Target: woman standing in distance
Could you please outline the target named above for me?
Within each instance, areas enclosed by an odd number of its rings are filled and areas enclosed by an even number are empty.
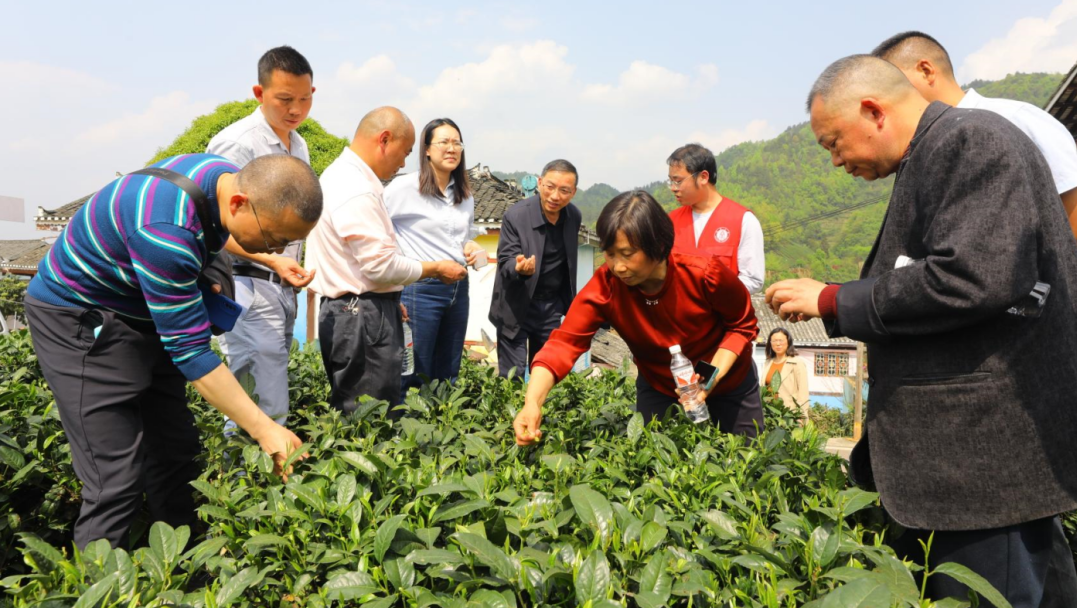
[[[766,358],[764,365],[765,374],[761,385],[772,387],[788,408],[800,411],[806,422],[810,409],[807,370],[807,363],[799,356],[789,331],[780,327],[772,330],[768,337],[765,348]]]
[[[486,251],[471,238],[485,232],[474,225],[474,203],[465,167],[464,146],[459,127],[450,118],[438,118],[427,124],[421,133],[419,152],[421,162],[419,171],[393,180],[385,189],[384,200],[402,251],[408,257],[422,261],[453,260],[472,267],[481,258],[485,261]],[[469,312],[469,283],[466,277],[457,283],[447,284],[432,278],[420,280],[404,288],[400,299],[407,311],[413,335],[415,372],[402,378],[402,392],[421,383],[420,374],[435,379],[455,381],[459,370]]]
[[[637,410],[648,420],[661,415],[678,400],[670,367],[670,346],[678,344],[691,362],[708,361],[719,370],[712,389],[703,391],[712,420],[725,432],[753,437],[764,428],[758,381],[751,355],[758,325],[748,292],[735,274],[715,256],[709,258],[672,252],[675,235],[672,220],[648,192],[636,191],[619,194],[606,205],[597,221],[597,231],[606,262],[574,299],[560,328],[554,331],[533,362],[525,402],[514,423],[517,445],[530,445],[541,438],[542,406],[550,389],[570,371],[577,358],[589,348],[595,332],[608,322],[629,346],[639,370],[637,381]]]

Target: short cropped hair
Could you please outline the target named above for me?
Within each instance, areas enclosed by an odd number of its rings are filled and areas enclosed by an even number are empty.
[[[918,31],[907,31],[892,36],[880,44],[872,51],[872,55],[895,64],[901,69],[909,68],[914,62],[924,58],[930,59],[945,73],[954,78],[953,66],[951,58],[943,45],[935,38],[925,33]]]
[[[815,81],[807,97],[806,108],[809,113],[816,98],[820,98],[826,101],[839,94],[847,94],[862,93],[894,99],[911,94],[917,94],[916,90],[902,71],[893,64],[883,59],[864,54],[858,54],[839,59],[830,64]]]
[[[667,160],[667,165],[682,164],[688,173],[695,175],[703,171],[708,171],[708,180],[711,185],[716,184],[717,174],[717,168],[715,156],[710,150],[698,143],[690,143],[675,150]]]
[[[281,46],[269,50],[258,60],[258,82],[263,88],[270,84],[273,71],[278,70],[297,76],[310,75],[313,81],[313,74],[311,66],[305,57],[293,48],[289,46]]]
[[[546,164],[539,177],[543,177],[550,171],[569,173],[575,175],[575,183],[578,187],[579,177],[576,167],[569,161],[562,159],[556,159]]]
[[[255,158],[241,169],[236,176],[237,188],[248,196],[260,209],[277,218],[285,208],[290,208],[303,222],[312,223],[318,220],[322,211],[323,199],[322,192],[318,178],[310,166],[298,158],[281,154],[272,154]]]
[[[674,242],[674,229],[672,220],[650,193],[640,190],[635,190],[617,195],[604,207],[598,219],[596,228],[601,249],[606,252],[613,248],[619,231],[624,233],[630,244],[635,248],[642,250],[647,257],[654,261],[664,261],[670,256]]]

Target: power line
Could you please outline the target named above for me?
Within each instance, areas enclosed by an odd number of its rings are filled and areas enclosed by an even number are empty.
[[[814,222],[830,218],[862,208],[867,207],[888,200],[890,196],[886,195],[875,199],[864,201],[799,220],[776,226],[764,230],[764,236],[768,237],[786,231],[805,226]]]

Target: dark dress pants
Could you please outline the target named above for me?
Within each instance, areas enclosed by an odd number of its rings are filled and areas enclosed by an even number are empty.
[[[741,384],[731,391],[724,393],[712,393],[706,400],[712,423],[718,424],[719,429],[727,433],[753,438],[764,429],[764,423],[758,377],[753,363]],[[677,400],[653,388],[642,375],[638,375],[636,383],[637,391],[637,411],[643,415],[645,423],[664,415],[669,407],[684,408]]]
[[[1077,606],[1077,572],[1074,567],[1073,555],[1058,517],[1050,517],[1001,528],[967,531],[935,531],[928,559],[931,569],[945,562],[954,562],[966,566],[986,579],[1016,608],[1057,608]],[[909,529],[889,542],[898,556],[923,565],[925,560],[920,541],[927,542],[931,531]],[[953,597],[967,600],[968,588],[946,575],[932,575],[927,580],[927,597],[936,600]],[[981,606],[990,605],[981,599]]]
[[[129,528],[146,498],[152,521],[164,521],[174,527],[196,523],[193,490],[189,484],[201,473],[196,459],[201,447],[195,421],[186,401],[186,379],[174,365],[151,324],[138,324],[108,311],[58,307],[27,297],[25,307],[33,344],[45,378],[53,392],[71,452],[75,471],[82,484],[82,505],[74,530],[75,542],[80,548],[97,539],[106,539],[114,547],[127,547]],[[101,327],[97,338],[94,328]]]
[[[347,295],[336,299],[322,298],[320,305],[318,333],[321,352],[331,389],[330,406],[351,413],[357,408],[357,399],[362,395],[386,401],[392,406],[400,404],[400,391],[403,342],[403,331],[399,292],[384,294]],[[398,418],[401,414],[390,408],[388,416]]]
[[[509,371],[515,367],[515,376],[522,379],[526,370],[530,369],[533,359],[546,343],[551,333],[560,326],[562,317],[568,309],[561,298],[545,300],[533,300],[529,306],[527,316],[515,336],[509,338],[499,327],[497,331],[497,344],[499,375],[508,378]]]

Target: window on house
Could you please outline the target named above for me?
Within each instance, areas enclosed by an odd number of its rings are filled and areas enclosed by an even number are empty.
[[[841,377],[849,375],[849,355],[844,353],[815,353],[815,376]]]

